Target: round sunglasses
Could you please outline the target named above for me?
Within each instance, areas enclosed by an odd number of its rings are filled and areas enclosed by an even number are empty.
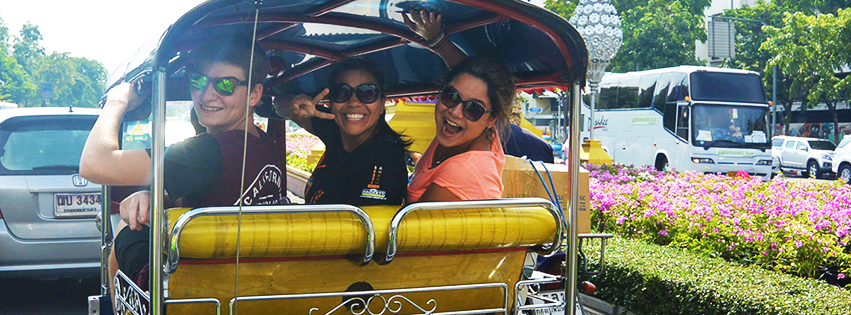
[[[493,110],[487,110],[480,104],[475,101],[464,101],[458,91],[454,88],[450,86],[446,86],[440,93],[440,102],[448,108],[453,108],[462,103],[464,104],[463,111],[463,116],[467,119],[473,122],[478,121],[484,114],[493,112]]]
[[[215,91],[222,96],[229,96],[233,94],[237,85],[247,86],[249,81],[241,81],[233,77],[225,77],[213,78],[197,72],[189,72],[188,74],[191,88],[203,91],[209,83],[212,83]]]
[[[332,102],[339,103],[343,103],[349,101],[353,95],[363,104],[369,104],[377,101],[383,94],[381,90],[377,85],[369,83],[361,84],[354,88],[347,84],[337,83],[330,86],[329,89],[328,99]]]

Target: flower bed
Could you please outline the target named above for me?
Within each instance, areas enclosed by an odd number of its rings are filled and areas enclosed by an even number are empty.
[[[851,225],[851,186],[834,181],[792,181],[781,178],[766,182],[759,178],[706,175],[692,173],[658,172],[650,168],[585,165],[590,172],[589,185],[592,210],[592,223],[598,230],[686,249],[742,263],[758,265],[768,269],[816,278],[826,266],[837,266],[842,273],[848,271],[851,264],[851,250],[849,246]]]
[[[312,147],[313,147],[320,142],[319,138],[310,134],[303,134],[292,133],[287,134],[286,143],[286,159],[287,165],[303,170],[309,173],[313,171],[316,163],[308,164],[307,159]]]

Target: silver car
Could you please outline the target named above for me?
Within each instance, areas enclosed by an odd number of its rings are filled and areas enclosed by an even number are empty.
[[[73,276],[95,276],[99,274],[101,237],[94,220],[101,207],[101,186],[88,182],[78,175],[80,156],[89,133],[101,110],[96,109],[66,108],[28,108],[0,110],[0,277],[32,277],[47,278]]]

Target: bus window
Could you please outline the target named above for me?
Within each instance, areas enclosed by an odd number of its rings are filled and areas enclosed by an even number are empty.
[[[678,119],[677,124],[677,130],[676,134],[680,137],[684,139],[688,139],[689,121],[689,115],[688,106],[679,106],[677,115]]]
[[[639,86],[639,94],[637,108],[651,108],[657,80],[660,75],[654,74],[648,75],[641,76]]]
[[[759,76],[755,74],[723,73],[716,72],[695,72],[690,75],[692,86],[692,100],[705,100],[737,102],[766,103],[761,81]]]
[[[617,100],[618,90],[616,86],[614,86],[610,83],[601,83],[598,101],[595,107],[598,109],[607,109],[616,108],[615,104]]]
[[[667,98],[667,102],[675,102],[680,100],[684,100],[687,95],[688,97],[688,90],[687,75],[684,73],[673,72],[675,73],[671,73],[671,82],[668,93]]]
[[[676,110],[678,105],[674,102],[669,102],[664,105],[663,120],[663,124],[666,129],[673,133],[676,133],[676,128],[677,114]]]
[[[671,73],[664,73],[660,75],[655,86],[653,106],[658,112],[663,113],[665,112],[665,108],[667,92],[669,88],[671,77]],[[673,130],[673,127],[669,128]]]
[[[638,107],[638,100],[639,81],[639,77],[631,77],[627,78],[623,78],[619,80],[618,89],[616,108],[622,109],[625,108],[634,108]]]

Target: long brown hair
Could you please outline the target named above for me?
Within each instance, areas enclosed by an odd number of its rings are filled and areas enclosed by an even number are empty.
[[[503,65],[493,58],[478,56],[474,56],[465,60],[443,75],[439,82],[441,86],[444,86],[461,74],[468,74],[483,81],[486,84],[488,97],[493,110],[492,114],[496,119],[495,128],[498,135],[505,140],[508,130],[509,118],[515,98],[516,90],[516,80],[509,70]]]

